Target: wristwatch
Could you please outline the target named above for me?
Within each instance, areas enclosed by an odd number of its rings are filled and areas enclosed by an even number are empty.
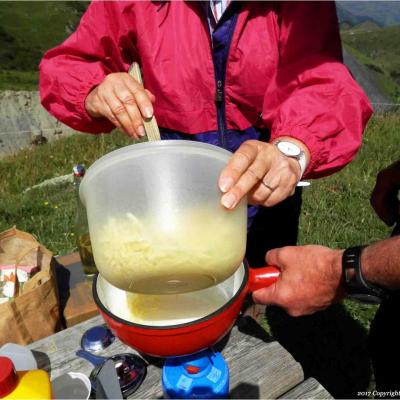
[[[356,247],[352,247],[345,250],[342,257],[342,266],[346,292],[350,298],[366,303],[379,304],[388,297],[389,291],[366,280],[362,272],[361,259],[361,255],[364,248],[363,246],[358,246]]]
[[[277,140],[277,141],[273,143],[278,149],[281,153],[288,157],[296,159],[299,163],[301,173],[300,178],[300,180],[303,175],[305,171],[306,167],[306,156],[304,151],[296,144],[290,141],[286,140]]]

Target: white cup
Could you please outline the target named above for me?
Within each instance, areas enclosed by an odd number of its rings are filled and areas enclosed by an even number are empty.
[[[53,400],[64,399],[73,399],[86,400],[89,398],[91,391],[91,384],[89,378],[85,375],[81,373],[77,372],[69,372],[56,378],[52,382]]]

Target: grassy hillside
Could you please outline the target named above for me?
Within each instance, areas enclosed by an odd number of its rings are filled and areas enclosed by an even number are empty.
[[[396,26],[383,28],[379,28],[371,24],[361,24],[361,25],[347,29],[341,32],[342,40],[348,51],[371,70],[375,76],[383,91],[396,102],[400,102],[400,26]]]
[[[88,3],[81,1],[0,1],[0,89],[32,89],[37,87],[38,78],[37,73],[37,66],[44,52],[48,49],[63,41],[75,28]]]

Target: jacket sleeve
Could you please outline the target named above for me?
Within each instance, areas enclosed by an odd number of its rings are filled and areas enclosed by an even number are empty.
[[[83,16],[77,29],[66,41],[57,47],[50,50],[45,54],[39,66],[40,74],[40,95],[43,106],[56,118],[76,130],[91,133],[109,132],[115,127],[106,118],[92,118],[86,111],[84,104],[86,97],[93,88],[102,82],[106,75],[113,72],[127,71],[132,60],[127,59],[119,47],[123,28],[123,19],[119,11],[119,2],[108,1],[104,2],[98,1],[93,1]]]
[[[352,160],[360,146],[363,131],[372,113],[372,109],[366,96],[354,80],[342,62],[341,45],[335,6],[333,2],[283,2],[278,4],[279,44],[279,65],[275,76],[265,94],[263,109],[263,119],[271,131],[271,141],[280,136],[291,136],[303,142],[311,152],[310,164],[305,172],[305,178],[315,178],[325,176],[339,170]]]

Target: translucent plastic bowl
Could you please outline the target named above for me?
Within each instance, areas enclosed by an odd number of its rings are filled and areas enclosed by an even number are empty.
[[[218,180],[220,173],[232,154],[218,147],[197,142],[172,140],[136,144],[111,152],[94,163],[88,170],[81,184],[80,196],[87,209],[90,234],[95,262],[102,276],[113,285],[126,291],[149,294],[161,294],[182,293],[206,288],[222,282],[236,271],[244,257],[246,241],[247,208],[245,199],[232,211],[225,210],[220,204],[221,193],[218,187]]]

